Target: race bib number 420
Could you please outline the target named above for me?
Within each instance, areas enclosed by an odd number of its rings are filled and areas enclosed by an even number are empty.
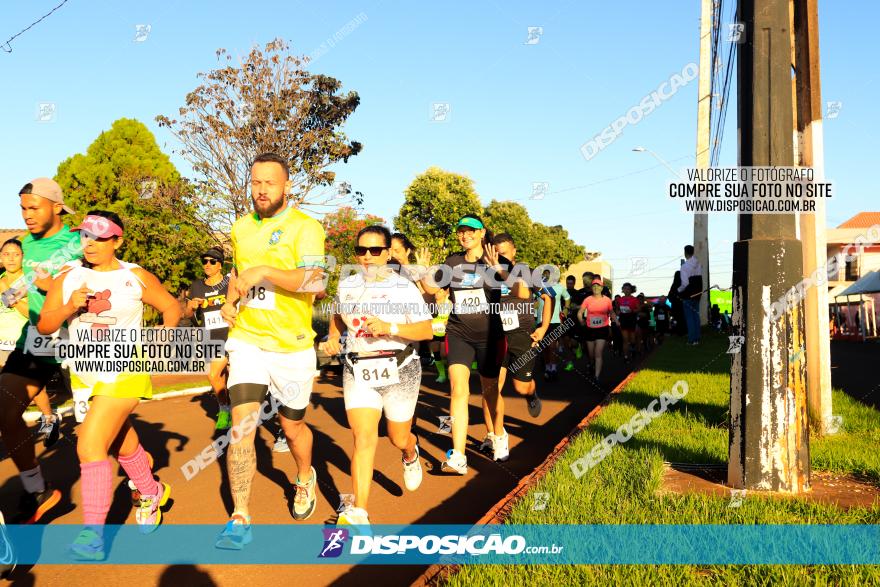
[[[458,313],[471,313],[482,312],[487,303],[485,292],[482,288],[478,289],[471,289],[455,291],[454,296],[457,307]]]
[[[356,383],[370,387],[382,387],[399,383],[399,372],[396,358],[392,356],[391,357],[371,358],[360,358],[357,363],[353,366],[353,373],[355,377]]]
[[[275,310],[275,291],[274,286],[269,282],[264,280],[248,289],[242,304],[250,308],[266,310]]]

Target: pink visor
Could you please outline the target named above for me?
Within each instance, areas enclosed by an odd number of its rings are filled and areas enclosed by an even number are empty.
[[[121,227],[109,219],[101,216],[90,215],[85,217],[80,225],[72,230],[85,232],[88,237],[95,238],[107,238],[115,236],[122,236],[123,232]]]

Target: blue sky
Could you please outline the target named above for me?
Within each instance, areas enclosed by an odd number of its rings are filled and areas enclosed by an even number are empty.
[[[691,241],[693,219],[663,197],[670,172],[649,154],[631,151],[644,145],[678,168],[694,164],[697,80],[686,86],[588,162],[578,148],[698,56],[699,0],[669,2],[449,2],[428,6],[420,3],[383,1],[318,3],[264,1],[255,10],[235,2],[137,2],[69,0],[62,8],[11,42],[12,53],[0,52],[0,128],[5,139],[0,151],[0,226],[21,227],[16,193],[33,176],[54,175],[59,162],[85,148],[118,117],[138,118],[152,130],[166,153],[177,147],[173,138],[154,123],[156,114],[173,114],[197,83],[196,73],[216,66],[214,51],[223,46],[235,55],[279,36],[288,40],[296,53],[309,54],[360,14],[356,28],[314,62],[310,69],[334,76],[361,95],[361,104],[345,128],[350,137],[365,144],[363,153],[337,168],[338,176],[366,194],[366,210],[391,222],[403,201],[403,191],[416,175],[433,165],[471,176],[485,205],[492,199],[522,201],[537,222],[563,225],[577,242],[604,255],[615,267],[615,277],[631,280],[647,293],[666,291],[683,245]],[[872,2],[820,3],[820,31],[823,102],[840,101],[839,117],[825,121],[826,176],[836,182],[836,192],[828,207],[828,224],[833,227],[860,211],[878,209],[876,188],[866,172],[875,165],[867,141],[876,128],[872,96],[878,91],[874,69],[859,64],[876,62],[878,51],[872,43],[880,6]],[[715,216],[710,219],[711,283],[729,286],[735,218]],[[56,6],[62,0],[36,0],[0,5],[0,43]],[[736,164],[736,113],[731,103],[720,164]],[[430,113],[434,102],[446,102],[452,107],[448,122],[431,122]],[[55,103],[55,121],[37,122],[37,103]],[[549,194],[541,201],[529,199],[533,182],[549,182]],[[648,273],[631,278],[632,258],[648,258]],[[529,26],[544,27],[538,44],[526,44]],[[136,24],[151,25],[146,41],[134,42]],[[190,171],[175,158],[182,173]]]

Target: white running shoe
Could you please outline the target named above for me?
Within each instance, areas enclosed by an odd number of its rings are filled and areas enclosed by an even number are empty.
[[[452,449],[447,452],[447,460],[442,463],[441,470],[445,472],[457,473],[461,475],[466,475],[468,471],[466,456]]]
[[[403,468],[403,477],[406,488],[410,491],[415,491],[420,485],[422,481],[422,468],[420,462],[420,452],[417,444],[415,447],[415,457],[413,461],[409,463],[406,462],[405,458],[402,458]]]
[[[495,437],[493,433],[488,433],[486,437],[482,442],[479,447],[480,452],[490,452],[494,450],[493,446]]]
[[[281,431],[275,441],[273,448],[273,452],[280,453],[286,452],[290,452],[290,450],[286,436],[283,431]]]
[[[503,462],[508,460],[509,456],[509,437],[506,431],[500,436],[496,435],[493,449],[493,457],[495,461]]]
[[[369,526],[370,524],[367,511],[361,508],[349,506],[339,514],[337,521],[337,525],[342,524],[356,526]]]

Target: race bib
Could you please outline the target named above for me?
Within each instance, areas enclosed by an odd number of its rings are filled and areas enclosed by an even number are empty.
[[[250,308],[266,310],[275,310],[275,291],[274,286],[268,280],[264,280],[247,290],[242,304]]]
[[[604,326],[604,317],[599,317],[591,316],[589,319],[589,326],[595,328]]]
[[[505,310],[500,313],[503,329],[505,331],[511,331],[517,329],[519,326],[519,321],[517,312],[513,310]]]
[[[357,363],[353,365],[353,372],[356,383],[362,385],[373,388],[386,386],[399,383],[399,372],[396,358],[393,356],[388,357],[359,358]]]
[[[85,388],[83,389],[73,389],[72,392],[74,404],[74,413],[76,422],[80,423],[84,422],[85,419],[90,406],[89,400],[92,392],[92,388]]]
[[[481,307],[487,306],[487,302],[484,289],[471,289],[455,291],[454,294],[455,300],[459,308],[459,313],[476,313],[482,311]]]
[[[621,306],[620,309],[620,313],[625,314],[627,314],[631,312],[631,308],[630,308],[627,306]]]
[[[204,327],[209,330],[215,330],[229,327],[228,324],[223,320],[221,312],[218,311],[204,312]]]
[[[29,325],[26,338],[25,351],[35,356],[42,357],[55,357],[55,348],[57,343],[57,339],[66,338],[66,329],[59,330],[58,336],[52,335],[41,335],[33,325]]]
[[[656,320],[665,321],[666,319],[666,314],[663,312],[657,312],[655,316]]]
[[[433,320],[432,323],[432,332],[434,336],[440,337],[445,336],[447,323],[445,320]]]
[[[0,351],[10,351],[15,350],[17,341],[12,339],[8,340],[0,340]]]

